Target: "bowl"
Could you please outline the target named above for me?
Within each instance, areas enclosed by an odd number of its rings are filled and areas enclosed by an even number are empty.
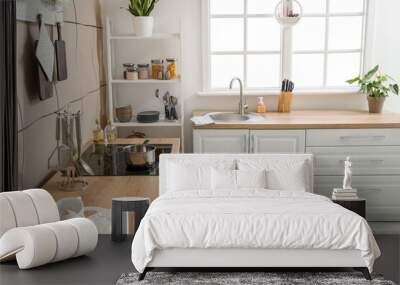
[[[132,107],[133,106],[129,105],[127,106],[116,108],[116,114],[118,121],[123,123],[128,122],[130,122],[132,119]]]
[[[137,121],[141,123],[152,123],[157,122],[159,121],[160,113],[161,112],[155,111],[146,111],[137,114]]]

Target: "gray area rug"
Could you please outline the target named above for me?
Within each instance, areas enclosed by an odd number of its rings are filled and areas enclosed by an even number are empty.
[[[138,281],[138,273],[133,273],[123,274],[118,280],[116,285],[142,285],[153,284],[162,285],[166,284],[173,285],[198,284],[227,285],[245,285],[249,284],[284,285],[312,284],[323,285],[362,285],[366,284],[371,285],[396,285],[393,282],[385,280],[380,276],[374,276],[372,281],[366,280],[361,273],[354,272],[322,273],[260,273],[256,272],[240,273],[234,273],[230,272],[224,273],[188,272],[167,273],[165,272],[148,272],[144,281]]]

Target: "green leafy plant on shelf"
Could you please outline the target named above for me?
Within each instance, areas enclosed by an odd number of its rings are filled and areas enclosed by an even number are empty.
[[[354,78],[347,81],[347,83],[352,84],[358,83],[361,92],[367,95],[370,113],[382,113],[384,103],[386,98],[392,93],[399,96],[399,86],[395,80],[390,76],[379,72],[379,65],[377,65],[372,69],[370,70],[362,76],[360,75]]]
[[[394,95],[399,95],[399,85],[395,81],[395,80],[388,75],[379,73],[379,65],[376,65],[373,69],[369,70],[364,76],[358,76],[352,79],[347,81],[347,83],[352,84],[357,83],[360,87],[360,91],[366,94],[370,97],[388,97],[391,91]]]
[[[137,17],[145,17],[150,16],[155,7],[155,4],[160,0],[129,0],[129,6],[128,11],[133,15]]]

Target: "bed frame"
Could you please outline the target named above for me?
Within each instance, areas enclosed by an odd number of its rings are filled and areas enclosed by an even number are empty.
[[[324,268],[328,269],[341,268],[353,268],[354,270],[361,271],[367,280],[372,279],[359,250],[330,250],[308,249],[238,249],[234,248],[230,249],[190,249],[172,248],[174,249],[156,250],[152,260],[148,265],[143,273],[140,274],[139,280],[143,280],[147,272],[157,268],[200,268],[204,269],[221,268],[227,268],[242,272],[248,270],[259,269],[284,268],[288,270],[298,268]]]
[[[167,268],[201,268],[206,269],[229,268],[235,271],[244,271],[252,269],[281,268],[289,269],[302,268],[352,268],[363,273],[364,277],[368,280],[372,279],[359,250],[300,249],[240,249],[236,248],[216,249],[211,249],[173,248],[171,249],[156,250],[152,260],[145,269],[139,276],[139,280],[143,280],[147,272],[154,269]],[[211,161],[217,159],[233,159],[254,157],[254,155],[244,154],[214,154],[210,155],[204,154],[169,154],[165,155],[161,155],[160,164],[160,195],[166,192],[165,186],[168,178],[168,164],[174,160],[191,159],[203,159]],[[308,192],[313,192],[313,158],[311,154],[292,154],[288,155],[274,154],[257,154],[257,159],[270,158],[272,159],[289,157],[293,159],[303,160],[309,163],[309,179]]]

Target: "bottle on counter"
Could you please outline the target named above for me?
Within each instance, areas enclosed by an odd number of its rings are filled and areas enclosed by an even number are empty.
[[[99,120],[97,118],[96,120],[96,128],[93,132],[93,139],[94,143],[104,142],[104,133],[100,126]]]
[[[106,143],[110,143],[114,142],[117,138],[117,130],[115,126],[111,125],[111,123],[109,119],[107,122],[106,128],[105,126],[104,133],[105,141]]]
[[[259,100],[257,106],[257,113],[264,113],[266,112],[266,108],[263,100],[263,97],[258,97]]]

